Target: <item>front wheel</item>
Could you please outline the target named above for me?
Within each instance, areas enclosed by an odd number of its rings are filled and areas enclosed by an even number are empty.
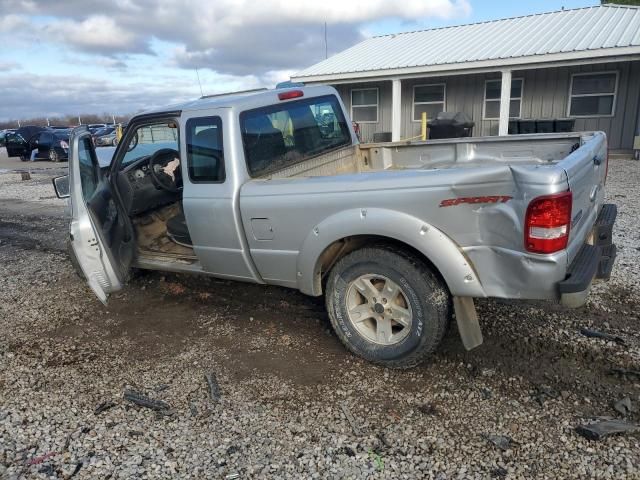
[[[421,362],[438,347],[445,333],[450,320],[450,295],[444,284],[424,261],[393,246],[383,245],[356,250],[338,261],[330,273],[326,288],[326,305],[332,325],[337,335],[349,350],[369,361],[393,368],[410,368]]]
[[[53,162],[59,162],[60,160],[59,154],[58,154],[56,150],[52,148],[49,152],[49,160]]]

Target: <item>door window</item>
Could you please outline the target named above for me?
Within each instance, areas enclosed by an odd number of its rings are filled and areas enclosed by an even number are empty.
[[[240,117],[243,142],[247,164],[250,175],[256,177],[303,161],[314,156],[351,143],[351,135],[340,106],[335,95],[326,96],[288,102],[243,112]]]
[[[51,146],[53,142],[53,135],[47,132],[43,132],[39,135],[38,140],[38,146],[44,147],[48,147],[47,148]]]
[[[191,181],[198,183],[222,183],[225,179],[225,173],[224,156],[222,140],[222,122],[220,117],[190,118],[186,124],[186,141],[188,174]]]
[[[137,128],[129,144],[121,166],[123,168],[127,165],[143,157],[152,155],[160,149],[171,149],[179,151],[178,142],[178,131],[176,122],[168,122],[163,122],[145,125]]]
[[[99,181],[98,174],[98,164],[90,137],[85,137],[80,139],[78,149],[80,176],[83,197],[85,204],[91,199],[97,187]]]

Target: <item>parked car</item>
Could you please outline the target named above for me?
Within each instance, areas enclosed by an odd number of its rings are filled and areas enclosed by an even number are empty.
[[[110,126],[99,130],[95,132],[92,136],[95,146],[117,146],[116,126]]]
[[[56,162],[68,159],[68,146],[70,130],[56,129],[51,129],[47,127],[27,126],[19,129],[7,138],[7,151],[9,157],[19,157],[23,161],[27,161],[31,159],[32,151],[36,152],[33,160],[48,160]]]
[[[8,156],[11,157],[20,157],[20,159],[24,161],[29,160],[31,151],[35,148],[35,141],[40,133],[41,132],[47,130],[47,127],[37,126],[24,126],[19,128],[14,132],[6,136],[5,144]]]
[[[351,351],[371,361],[396,368],[411,367],[436,350],[454,313],[465,348],[472,348],[483,342],[473,298],[546,299],[574,307],[585,304],[593,280],[609,278],[616,254],[612,231],[616,216],[616,205],[603,203],[608,160],[606,136],[601,132],[451,139],[411,143],[360,145],[335,88],[316,86],[210,98],[141,114],[132,119],[108,167],[101,170],[88,129],[79,127],[72,134],[69,176],[53,179],[58,196],[70,196],[72,258],[99,299],[106,303],[108,295],[123,288],[132,266],[154,270],[195,273],[228,279],[294,288],[313,296],[324,295],[331,323],[338,337]]]
[[[99,130],[104,128],[107,127],[107,124],[103,124],[88,124],[87,126],[90,132],[93,134]]]
[[[15,133],[15,129],[3,129],[5,130],[0,130],[0,147],[4,147],[6,142],[6,136]]]
[[[69,141],[70,129],[48,129],[40,133],[34,143],[37,149],[35,156],[32,160],[49,160],[53,162],[65,161],[68,160]]]

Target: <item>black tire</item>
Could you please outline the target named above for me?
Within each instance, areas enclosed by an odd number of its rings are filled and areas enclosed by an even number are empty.
[[[20,161],[25,162],[29,160],[29,158],[24,155],[21,154],[19,157],[20,159]]]
[[[380,245],[360,249],[350,253],[338,261],[330,273],[326,286],[326,306],[333,327],[338,337],[351,352],[371,362],[391,368],[410,368],[422,362],[437,349],[445,334],[451,318],[451,298],[447,287],[425,262],[392,245]],[[347,307],[348,287],[359,278],[370,274],[383,276],[400,286],[404,297],[408,302],[412,312],[412,319],[406,336],[393,345],[383,345],[372,341],[361,334],[349,318]]]

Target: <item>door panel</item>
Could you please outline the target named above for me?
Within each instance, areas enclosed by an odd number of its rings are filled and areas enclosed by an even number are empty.
[[[71,146],[69,172],[70,178],[72,216],[70,228],[71,245],[89,285],[99,299],[105,304],[109,294],[121,289],[126,278],[133,258],[134,240],[128,217],[121,214],[113,197],[112,187],[107,176],[103,175],[98,164],[90,133],[86,127],[80,127],[73,131],[70,140]]]

